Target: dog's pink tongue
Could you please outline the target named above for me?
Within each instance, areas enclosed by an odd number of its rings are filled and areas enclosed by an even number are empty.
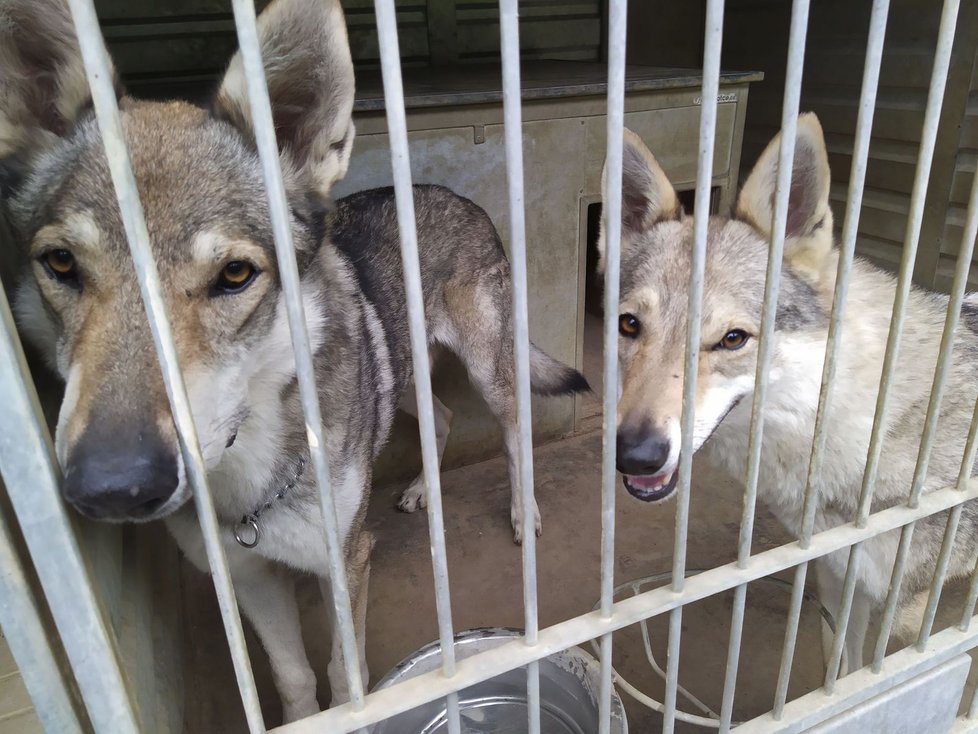
[[[666,476],[628,476],[628,482],[634,487],[639,489],[648,490],[656,489],[664,485],[665,481],[670,477]]]

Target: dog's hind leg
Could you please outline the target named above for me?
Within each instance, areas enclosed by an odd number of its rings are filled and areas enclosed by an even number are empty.
[[[369,675],[365,651],[365,631],[370,565],[370,555],[374,542],[374,536],[369,531],[361,531],[352,546],[347,558],[348,591],[350,596],[360,669],[361,680],[365,691],[369,680]],[[331,649],[331,658],[327,668],[327,673],[331,691],[331,706],[336,706],[350,701],[350,694],[339,631],[335,614],[329,580],[321,577],[320,587],[324,598],[324,603],[330,614],[332,632]]]
[[[514,362],[511,344],[503,344],[500,350],[501,354],[494,364],[475,360],[465,360],[471,379],[479,389],[484,399],[501,426],[511,488],[511,510],[510,517],[514,535],[514,542],[522,544],[524,510],[518,464],[518,432],[516,419]],[[541,536],[542,524],[538,507],[534,499],[531,510],[534,516],[535,535]]]
[[[439,470],[449,434],[453,413],[436,396],[432,395],[434,411],[434,419],[438,462]],[[426,485],[423,471],[402,494],[398,504],[399,509],[406,512],[412,512],[427,505]],[[418,409],[414,384],[410,383],[405,390],[398,407],[413,417],[418,418]]]
[[[518,470],[518,435],[516,415],[515,364],[508,272],[508,267],[481,274],[479,283],[473,287],[466,285],[446,289],[446,298],[453,321],[452,333],[447,342],[464,364],[472,381],[501,426],[511,488],[511,522],[516,544],[522,543],[524,510]],[[534,500],[532,510],[536,535],[541,535],[542,525],[538,507]]]

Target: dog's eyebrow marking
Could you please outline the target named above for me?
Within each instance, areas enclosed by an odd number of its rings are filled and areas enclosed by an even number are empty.
[[[89,211],[75,211],[67,214],[62,220],[45,225],[36,232],[31,242],[30,249],[32,255],[39,254],[42,249],[59,246],[69,246],[74,250],[79,251],[92,250],[98,247],[101,240],[101,232],[96,224],[94,219]]]
[[[251,259],[258,268],[263,270],[268,268],[268,260],[263,248],[255,243],[245,238],[232,237],[214,230],[205,230],[195,236],[191,244],[191,254],[194,260],[209,263],[215,263],[232,254],[239,257],[246,256]]]

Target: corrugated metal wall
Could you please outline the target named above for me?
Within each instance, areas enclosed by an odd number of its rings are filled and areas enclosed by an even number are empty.
[[[857,251],[884,266],[895,269],[901,258],[911,192],[942,3],[913,0],[891,0]],[[932,173],[915,277],[919,284],[948,289],[954,262],[950,256],[957,252],[978,141],[978,107],[974,69],[976,43],[978,39],[978,0],[963,0]],[[833,176],[832,198],[838,227],[842,226],[871,4],[868,0],[820,0],[811,6],[801,108],[817,112],[825,130]],[[727,5],[723,61],[725,68],[759,68],[765,72],[765,81],[752,86],[742,160],[745,175],[760,151],[779,127],[790,4],[774,0],[731,0]]]
[[[954,258],[960,247],[967,203],[978,159],[978,58],[976,58],[972,70],[964,112],[961,121],[954,166],[951,178],[946,222],[941,240],[941,253],[936,266],[935,284],[946,289],[951,281],[954,265]],[[978,286],[978,266],[973,264],[968,284],[972,287]]]
[[[523,58],[578,60],[596,61],[600,59],[602,31],[602,0],[555,1],[551,0],[523,0],[520,4],[520,38]],[[495,60],[499,58],[499,16],[498,3],[481,0],[455,0],[458,40],[458,55],[461,60]]]
[[[228,0],[96,0],[96,4],[109,47],[129,89],[142,96],[197,95],[211,88],[237,45]],[[498,3],[481,0],[397,0],[401,52],[406,64],[414,65],[499,60]],[[597,61],[601,58],[602,0],[525,0],[520,3],[523,58],[571,59]],[[359,67],[373,68],[380,64],[372,0],[344,0],[353,58]],[[256,0],[259,11],[269,0]]]

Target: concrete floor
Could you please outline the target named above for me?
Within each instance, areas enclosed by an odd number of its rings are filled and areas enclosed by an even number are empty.
[[[534,460],[537,495],[545,530],[538,542],[539,621],[543,627],[589,611],[599,597],[600,529],[599,483],[601,443],[596,398],[588,404],[583,433],[536,448]],[[513,543],[509,520],[509,488],[504,461],[497,459],[443,473],[442,488],[455,630],[489,626],[523,627],[521,552]],[[426,514],[405,515],[394,508],[403,484],[375,489],[368,520],[378,539],[372,562],[366,648],[372,685],[410,652],[437,638]],[[187,568],[185,650],[187,654],[185,718],[187,732],[243,732],[245,725],[210,580]],[[749,590],[734,719],[745,720],[771,709],[782,644],[789,592],[758,581]],[[688,561],[689,569],[714,567],[735,560],[741,510],[741,490],[736,481],[695,465],[692,485]],[[683,615],[680,683],[713,708],[719,710],[729,631],[732,593],[688,606]],[[675,504],[650,507],[619,491],[616,504],[616,583],[621,583],[670,570],[672,561]],[[823,675],[817,613],[808,607],[802,617],[789,697],[798,697],[818,686]],[[300,584],[306,642],[320,681],[320,701],[329,701],[325,670],[328,657],[328,634],[316,584],[308,578]],[[614,659],[617,670],[642,691],[661,700],[663,686],[646,661],[637,626],[615,636]],[[268,726],[280,723],[280,709],[263,651],[249,629],[249,643]],[[755,553],[792,540],[770,513],[759,504],[754,539]],[[659,731],[662,718],[624,695],[632,734]],[[664,667],[667,616],[650,622],[654,653]],[[591,349],[586,370],[596,386],[600,386],[599,356]],[[678,732],[706,730],[680,724]],[[594,338],[598,328],[591,323],[587,335]]]

